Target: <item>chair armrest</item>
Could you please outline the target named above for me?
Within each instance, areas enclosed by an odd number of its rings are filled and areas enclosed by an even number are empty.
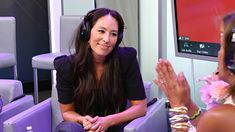
[[[2,112],[0,112],[0,131],[2,132],[3,130],[3,122],[8,119],[17,114],[33,106],[34,104],[33,97],[31,95],[27,95],[23,97],[4,106],[3,105]]]
[[[167,113],[165,105],[166,99],[161,99],[159,100],[147,108],[147,112],[145,116],[138,118],[132,121],[124,127],[124,132],[157,132],[155,131],[163,132],[167,132],[168,130],[167,120],[168,121]]]
[[[20,113],[9,119],[4,122],[4,131],[7,132],[22,132],[26,131],[26,127],[28,126],[32,126],[34,132],[50,132],[52,131],[51,108],[51,98],[50,98],[46,100]]]

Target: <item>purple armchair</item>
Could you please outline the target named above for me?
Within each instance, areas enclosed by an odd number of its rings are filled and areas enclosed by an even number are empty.
[[[3,122],[8,119],[21,112],[33,106],[34,105],[33,98],[31,95],[24,95],[23,92],[22,84],[20,81],[16,80],[0,79],[0,93],[3,104],[2,110],[0,113],[0,132],[4,131],[3,130]]]
[[[0,131],[2,132],[3,130],[3,125],[4,121],[5,121],[10,118],[27,109],[33,106],[34,105],[33,96],[29,95],[27,95],[23,97],[4,106],[3,106],[2,110],[0,114]],[[5,131],[3,132],[7,132],[9,131]]]
[[[9,119],[4,122],[4,132],[21,132],[26,131],[26,127],[28,126],[32,126],[33,131],[36,132],[52,132],[57,124],[63,120],[61,114],[59,107],[59,104],[57,100],[57,91],[55,87],[55,85],[53,85],[52,88],[52,97],[40,103],[13,117]]]
[[[34,132],[49,132],[54,131],[56,125],[63,120],[60,112],[58,100],[57,102],[57,92],[55,86],[53,86],[52,91],[52,97],[42,102],[23,112],[11,118],[4,122],[4,131],[11,132],[20,132],[25,131],[26,127],[28,126],[32,126]],[[166,100],[162,99],[149,106],[148,109],[147,114],[143,117],[134,120],[127,125],[124,129],[125,132],[146,132],[146,130],[149,132],[161,131],[162,132],[167,132],[167,119],[165,107],[165,101]],[[150,86],[152,85],[145,85],[145,87]]]
[[[40,103],[13,117],[5,121],[3,125],[4,125],[4,132],[22,132],[26,131],[26,127],[31,126],[34,132],[51,132],[52,130],[52,118],[51,103],[51,99],[48,99]]]

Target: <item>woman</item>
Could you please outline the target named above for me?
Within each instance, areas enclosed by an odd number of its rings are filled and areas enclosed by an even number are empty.
[[[218,54],[218,75],[220,79],[230,84],[229,95],[230,95],[226,100],[224,104],[217,107],[213,108],[206,112],[202,114],[200,109],[192,100],[190,96],[190,88],[188,82],[182,72],[176,75],[171,64],[166,60],[160,59],[156,67],[156,70],[159,76],[154,81],[159,87],[166,95],[169,100],[171,107],[174,108],[185,106],[188,108],[188,114],[190,121],[196,128],[198,132],[210,132],[214,131],[219,132],[225,132],[235,131],[235,125],[234,127],[235,117],[235,104],[234,100],[235,92],[235,76],[232,71],[228,69],[226,58],[229,52],[235,26],[235,13],[232,13],[224,16],[223,21],[221,26],[221,30],[223,33],[221,40],[221,47]]]
[[[58,96],[63,117],[65,121],[56,128],[61,130],[69,125],[73,126],[74,131],[111,131],[113,132],[121,130],[121,124],[145,115],[146,111],[146,98],[143,83],[136,56],[136,51],[132,48],[122,47],[124,48],[119,47],[120,42],[122,41],[124,26],[123,20],[119,13],[113,10],[105,8],[97,8],[87,13],[82,22],[78,28],[75,40],[75,48],[76,50],[75,54],[68,56],[62,56],[55,59],[54,64],[57,74],[57,84]],[[130,100],[131,106],[126,110],[127,100]]]

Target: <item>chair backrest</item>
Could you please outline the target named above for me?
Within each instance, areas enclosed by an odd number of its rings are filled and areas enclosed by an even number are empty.
[[[60,52],[64,52],[67,53],[70,49],[69,50],[71,43],[72,45],[72,41],[76,34],[75,34],[77,30],[77,28],[81,22],[82,20],[82,16],[61,16],[60,19]],[[75,47],[71,47],[72,52],[74,48]]]
[[[17,68],[16,63],[17,65],[16,52],[16,21],[14,17],[10,16],[6,17],[0,17],[0,68],[13,67],[14,71],[14,79],[17,79],[18,77],[17,72]]]
[[[11,53],[15,55],[16,55],[16,21],[14,17],[10,16],[8,17],[0,17],[0,48],[1,46],[0,51],[0,53]]]
[[[8,104],[13,101],[23,96],[24,95],[23,92],[23,87],[21,81],[17,80],[4,79],[0,79],[0,94],[2,98],[3,102],[4,105]]]

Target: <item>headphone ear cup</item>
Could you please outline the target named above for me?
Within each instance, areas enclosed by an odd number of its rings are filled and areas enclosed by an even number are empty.
[[[119,32],[117,42],[118,46],[120,44],[123,38],[123,32]]]
[[[81,38],[88,41],[90,37],[90,26],[89,22],[84,20],[81,26],[81,33],[80,31]]]

